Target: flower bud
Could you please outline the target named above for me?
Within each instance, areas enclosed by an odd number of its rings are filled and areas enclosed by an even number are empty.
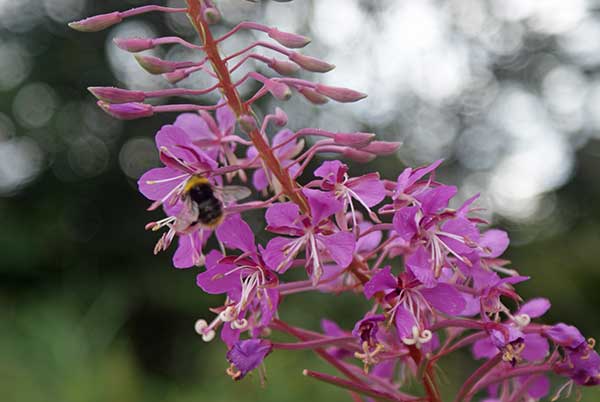
[[[395,153],[402,144],[402,142],[375,141],[374,141],[369,144],[363,148],[361,148],[362,150],[370,153],[383,156],[388,155]]]
[[[279,82],[271,80],[266,80],[264,83],[265,87],[276,99],[285,101],[289,99],[292,95],[291,89],[286,84]]]
[[[299,66],[295,63],[285,60],[280,60],[273,58],[268,64],[269,67],[278,73],[284,75],[293,75],[299,71]]]
[[[304,69],[308,71],[321,73],[325,73],[335,68],[335,65],[328,63],[317,58],[311,56],[307,56],[296,52],[291,52],[289,56],[290,60],[291,60],[300,66]]]
[[[109,27],[119,23],[123,20],[119,12],[114,12],[112,13],[98,15],[91,17],[78,21],[72,22],[68,24],[69,27],[75,30],[83,32],[95,32],[103,30]]]
[[[209,7],[204,10],[204,17],[207,23],[211,25],[217,24],[221,19],[221,15],[219,11],[214,7]]]
[[[89,91],[98,99],[109,103],[118,104],[130,102],[142,102],[146,97],[144,91],[127,90],[119,88],[113,87],[88,87],[88,91]]]
[[[353,160],[360,163],[366,163],[371,161],[377,157],[373,154],[352,148],[345,148],[342,152],[343,156]]]
[[[117,104],[112,104],[102,101],[98,101],[98,105],[106,112],[114,117],[118,119],[125,120],[131,120],[146,117],[152,116],[154,114],[152,105],[141,103],[133,102]]]
[[[275,28],[271,28],[267,33],[269,37],[273,39],[282,45],[288,48],[300,48],[304,47],[312,41],[310,39],[304,36],[296,34],[284,32],[279,30]]]
[[[182,80],[186,78],[190,75],[190,72],[189,72],[184,69],[178,69],[178,70],[171,72],[163,74],[163,76],[169,83],[174,84],[175,84]]]
[[[320,84],[317,84],[316,88],[315,88],[317,92],[339,102],[346,103],[355,102],[364,98],[367,96],[366,94],[353,90],[347,88],[328,86]]]
[[[151,74],[159,74],[170,73],[175,71],[180,68],[190,67],[195,63],[191,62],[175,62],[163,60],[157,57],[140,55],[134,55],[135,58],[140,65],[144,69]]]
[[[288,121],[288,116],[281,108],[277,107],[276,108],[273,122],[278,126],[282,127],[286,125]]]
[[[376,134],[370,133],[357,132],[353,133],[335,133],[334,138],[335,144],[338,145],[349,146],[355,148],[362,148],[366,146],[374,140]]]
[[[256,121],[252,116],[248,115],[243,115],[239,117],[238,121],[241,129],[247,134],[257,129],[257,126]]]
[[[153,40],[146,38],[114,38],[113,40],[117,47],[123,50],[130,52],[135,53],[151,49],[154,47]]]
[[[314,104],[319,105],[327,103],[330,99],[326,97],[309,88],[305,87],[302,87],[297,90],[308,100],[308,101]]]

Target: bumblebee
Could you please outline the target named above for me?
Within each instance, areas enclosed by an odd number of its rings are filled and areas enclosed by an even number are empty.
[[[219,225],[223,221],[224,215],[224,203],[240,200],[248,197],[251,193],[248,188],[240,186],[231,186],[219,187],[213,186],[207,178],[199,175],[194,175],[187,180],[181,195],[183,205],[181,210],[177,217],[176,230],[182,232],[186,232],[199,227],[213,228]]]

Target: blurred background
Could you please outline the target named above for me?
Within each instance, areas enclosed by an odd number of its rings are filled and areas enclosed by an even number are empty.
[[[152,256],[156,234],[143,231],[144,223],[159,216],[145,211],[149,203],[137,192],[135,181],[144,171],[159,164],[152,137],[160,126],[175,119],[173,115],[126,123],[113,120],[99,111],[85,88],[95,84],[144,89],[168,87],[161,78],[147,75],[129,55],[112,45],[114,36],[155,36],[177,34],[194,41],[194,33],[182,16],[145,15],[98,34],[71,33],[65,23],[97,13],[124,9],[150,2],[127,0],[0,0],[0,270],[0,392],[3,401],[27,402],[48,401],[261,401],[346,400],[346,393],[300,376],[302,368],[327,370],[319,360],[304,352],[277,353],[267,359],[268,383],[263,389],[255,376],[233,385],[225,373],[224,348],[216,342],[206,345],[193,332],[193,323],[221,300],[204,295],[195,287],[195,270],[174,270],[169,253]],[[534,278],[520,287],[525,297],[548,296],[554,305],[546,320],[575,322],[588,336],[600,336],[600,269],[600,20],[600,0],[299,0],[289,3],[218,0],[224,19],[217,33],[247,18],[310,36],[314,40],[305,52],[322,57],[338,66],[331,74],[316,78],[327,84],[348,86],[370,94],[366,100],[352,105],[329,104],[318,109],[296,96],[281,107],[290,115],[290,129],[312,126],[338,131],[373,131],[385,139],[405,142],[398,154],[365,166],[353,166],[354,172],[376,170],[393,179],[405,165],[419,165],[444,157],[441,180],[461,185],[461,199],[481,191],[480,205],[491,223],[508,229],[513,243],[508,255],[516,269]],[[353,297],[290,296],[281,314],[289,321],[316,329],[323,314],[348,328],[363,314],[364,305]],[[445,364],[446,387],[451,393],[473,364],[467,356],[458,356]],[[153,54],[174,60],[200,57],[176,47],[157,50]],[[241,48],[252,36],[246,32],[226,42],[224,51]],[[210,82],[203,76],[192,76],[180,85],[205,86]],[[584,390],[583,401],[599,401],[600,391]],[[272,110],[276,103],[264,101],[261,112]],[[151,3],[182,6],[182,0]]]

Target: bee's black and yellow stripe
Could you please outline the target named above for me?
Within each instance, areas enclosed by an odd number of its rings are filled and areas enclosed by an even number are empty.
[[[198,210],[198,221],[194,223],[199,223],[205,226],[212,227],[217,226],[223,220],[223,204],[215,196],[213,188],[208,179],[202,176],[192,176],[185,185],[183,193],[185,197],[189,197],[196,205]]]

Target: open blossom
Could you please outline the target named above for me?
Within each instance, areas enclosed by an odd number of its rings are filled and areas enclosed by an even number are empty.
[[[549,311],[550,301],[540,297],[523,303],[516,286],[529,278],[508,267],[509,261],[501,257],[511,242],[507,233],[499,229],[482,229],[487,222],[477,216],[477,194],[454,209],[449,206],[459,190],[435,179],[441,160],[416,168],[407,167],[391,181],[374,172],[354,177],[345,161],[335,159],[318,162],[318,155],[363,162],[395,153],[400,143],[375,140],[375,134],[360,132],[342,133],[320,129],[287,127],[288,115],[280,108],[262,118],[253,105],[268,95],[282,101],[296,95],[318,105],[331,101],[354,103],[366,95],[350,88],[328,86],[292,75],[301,70],[322,74],[335,68],[332,64],[297,51],[311,41],[306,37],[246,20],[217,38],[210,27],[221,18],[214,0],[186,0],[183,8],[148,5],[87,18],[70,24],[73,29],[94,33],[146,12],[185,13],[199,36],[200,45],[172,36],[153,38],[116,38],[115,43],[132,54],[169,44],[201,53],[200,61],[184,60],[176,62],[139,54],[134,57],[143,69],[182,86],[149,91],[102,87],[88,88],[104,111],[124,121],[164,113],[179,113],[173,124],[163,126],[156,135],[156,144],[163,166],[149,170],[138,180],[139,191],[152,202],[150,211],[162,207],[166,217],[146,226],[154,231],[166,227],[154,250],[163,251],[178,237],[172,264],[178,268],[202,267],[195,280],[202,292],[222,296],[211,320],[197,319],[194,330],[208,343],[218,332],[227,349],[228,375],[238,381],[257,368],[262,377],[264,360],[274,349],[313,350],[340,372],[340,376],[304,370],[307,376],[350,390],[354,399],[442,402],[436,366],[449,354],[468,347],[481,365],[458,389],[455,401],[469,401],[486,393],[488,402],[532,402],[551,394],[550,375],[554,373],[567,379],[554,395],[568,394],[574,386],[592,386],[600,383],[600,359],[593,339],[586,339],[576,327],[567,324],[543,325],[533,321]],[[322,333],[292,325],[293,317],[284,317],[279,307],[289,295],[306,292],[350,293],[369,305],[351,312],[355,324],[346,329],[329,320],[322,320]],[[214,196],[226,184],[246,183],[249,175],[262,198],[239,205]],[[267,36],[233,52],[224,51],[221,44],[242,29]],[[222,98],[214,104],[145,102],[152,98],[201,96],[219,91]],[[185,88],[182,81],[193,74],[208,74],[218,82],[207,88]],[[237,81],[231,75],[250,60],[262,63],[273,73],[268,76],[253,70]],[[268,339],[275,330],[296,339],[292,342],[275,342]],[[255,91],[243,97],[238,89],[247,81],[255,81]],[[309,277],[296,280],[287,272],[300,269]],[[317,164],[312,181],[304,182],[308,167]],[[421,384],[423,389],[414,395],[406,384]],[[213,232],[218,248],[206,250]],[[256,49],[268,49],[274,56],[266,56]],[[195,197],[188,197],[191,188],[196,188]]]

